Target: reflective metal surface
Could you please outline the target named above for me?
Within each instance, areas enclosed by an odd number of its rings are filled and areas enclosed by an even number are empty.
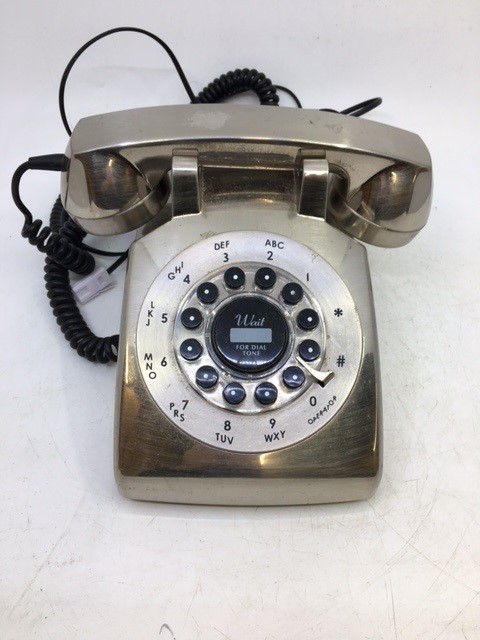
[[[196,153],[191,153],[178,151],[172,155],[172,167],[171,174],[173,215],[182,215],[186,213],[196,213],[201,211],[201,192],[199,182],[199,176],[198,157]]]
[[[289,206],[265,203],[211,206],[205,213],[178,217],[136,241],[131,250],[125,293],[119,362],[116,426],[116,479],[123,494],[136,499],[212,504],[300,504],[362,499],[371,495],[379,482],[381,469],[381,415],[377,352],[372,296],[365,251],[363,247],[315,217],[299,216],[293,202]],[[145,384],[140,368],[141,358],[137,345],[137,324],[147,291],[162,269],[184,249],[204,238],[214,241],[216,236],[226,232],[254,228],[260,232],[278,233],[310,247],[312,260],[320,254],[342,279],[353,298],[362,329],[362,350],[357,375],[348,399],[323,427],[314,430],[324,406],[311,407],[312,434],[296,444],[260,453],[240,453],[207,445],[176,426],[168,409],[161,411]],[[198,420],[209,419],[210,404],[203,401],[204,409],[196,413]],[[246,416],[255,427],[257,416]],[[275,416],[275,411],[265,413],[265,418]],[[224,417],[229,418],[233,413],[225,410]]]
[[[274,288],[267,296],[254,290],[253,281],[254,274],[260,264],[245,263],[245,256],[243,262],[237,262],[235,266],[241,266],[246,273],[246,286],[232,297],[222,284],[222,278],[225,268],[221,268],[215,273],[206,272],[207,251],[197,244],[190,252],[191,257],[194,250],[200,263],[200,268],[207,280],[218,285],[220,295],[215,305],[204,306],[202,311],[205,318],[204,325],[194,332],[188,331],[182,327],[178,312],[174,327],[173,348],[177,347],[183,338],[194,337],[205,346],[201,359],[195,363],[184,362],[178,357],[180,371],[206,402],[214,404],[223,408],[251,414],[275,410],[292,401],[308,388],[309,382],[296,391],[282,391],[280,368],[295,363],[295,349],[300,340],[294,329],[293,309],[286,308],[277,303],[282,287],[293,279],[276,267],[277,281]],[[285,315],[289,332],[288,347],[282,358],[266,373],[242,374],[229,369],[216,354],[212,344],[211,329],[215,316],[225,303],[233,299],[237,295],[244,297],[246,292],[271,302]],[[274,407],[260,406],[253,400],[253,390],[260,380],[266,380],[280,389],[279,397]],[[195,372],[198,367],[205,365],[215,366],[219,370],[220,384],[212,391],[204,392],[198,389],[195,380]],[[222,395],[222,388],[231,381],[232,375],[247,388],[247,400],[237,407],[230,407]],[[194,286],[184,302],[180,305],[179,310],[195,304],[195,289],[198,284],[196,281]],[[251,250],[251,241],[246,233],[242,232],[240,255],[247,256],[246,246]],[[324,341],[323,321],[314,333],[314,337],[323,345]],[[312,297],[304,297],[301,305],[295,308],[295,312],[307,306],[313,306]],[[139,322],[137,333],[143,333],[144,329]],[[159,290],[163,289],[159,281]],[[228,237],[234,237],[229,232]]]
[[[322,428],[347,399],[357,377],[362,355],[362,333],[354,301],[338,275],[318,254],[312,262],[312,250],[278,233],[242,230],[219,234],[194,244],[178,254],[159,274],[146,293],[135,330],[138,367],[146,387],[158,406],[179,429],[212,446],[243,452],[251,451],[266,452],[296,443]],[[210,327],[214,316],[229,300],[245,296],[245,292],[232,295],[222,286],[222,277],[226,267],[222,261],[224,254],[215,249],[219,245],[227,246],[232,263],[242,266],[246,274],[246,296],[261,297],[279,310],[289,326],[289,345],[284,355],[277,364],[263,372],[245,373],[232,370],[217,357],[211,345]],[[295,357],[304,338],[314,339],[321,346],[320,357],[315,362],[316,366],[336,370],[337,374],[327,385],[324,377],[320,389],[315,377],[304,371],[306,380],[302,387],[292,390],[282,385],[282,371],[290,365],[301,366]],[[195,302],[195,288],[204,280],[217,285],[219,292],[216,304],[201,307],[205,322],[194,331],[183,328],[180,318],[183,309],[201,305]],[[254,290],[252,283],[255,271],[260,264],[251,262],[253,256],[260,260],[267,255],[264,249],[266,241],[282,243],[282,249],[274,253],[269,264],[278,276],[275,285],[267,295]],[[196,372],[200,366],[214,366],[219,374],[219,383],[213,390],[200,391],[196,384]],[[280,293],[284,285],[290,281],[303,282],[304,296],[296,306],[281,304]],[[255,387],[263,380],[274,385],[278,391],[277,403],[270,406],[259,405],[254,396]],[[231,407],[224,398],[222,392],[225,386],[234,380],[241,383],[246,392],[246,398],[241,404]],[[312,332],[298,329],[295,320],[301,310],[315,308],[321,317],[318,325]],[[181,341],[190,337],[202,344],[202,355],[194,361],[185,361],[179,354]],[[311,423],[314,406],[322,407],[330,402],[329,409]],[[228,440],[223,441],[218,434],[224,433],[224,420],[229,420]],[[277,440],[270,439],[272,417],[275,430],[282,432]],[[243,210],[245,224],[255,224],[248,212]],[[179,306],[179,299],[185,289],[189,292]],[[190,283],[183,283],[183,276],[188,272]],[[335,362],[340,355],[344,358],[341,367]],[[341,317],[334,315],[337,307],[341,307]]]
[[[328,162],[324,159],[314,159],[304,158],[302,162],[301,186],[300,187],[298,212],[303,215],[308,215],[317,216],[325,219],[327,211],[329,180],[329,169]]]
[[[75,175],[78,200],[81,210],[77,216],[72,216],[85,231],[97,235],[109,235],[127,232],[145,224],[160,214],[168,199],[170,191],[168,176],[163,176],[153,188],[149,186],[144,177],[135,167],[112,150],[104,153],[100,151],[70,158],[68,175]],[[64,174],[62,180],[62,189],[68,188]],[[63,202],[69,197],[64,194]]]
[[[327,221],[347,233],[366,242],[387,247],[400,246],[411,240],[426,223],[429,212],[432,176],[430,156],[423,142],[415,134],[364,119],[312,110],[224,105],[181,105],[130,110],[82,119],[76,126],[66,152],[70,159],[70,168],[63,176],[62,199],[66,209],[82,228],[91,233],[121,233],[143,225],[162,212],[165,199],[165,179],[172,166],[172,156],[187,153],[197,156],[202,168],[201,196],[207,201],[266,198],[275,202],[297,201],[299,210],[311,215],[319,215],[314,202],[302,182],[302,162],[304,158],[324,156],[330,168],[330,195],[328,201]]]

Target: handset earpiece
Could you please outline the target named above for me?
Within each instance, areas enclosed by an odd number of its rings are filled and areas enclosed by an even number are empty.
[[[170,191],[170,183],[167,175],[163,175],[154,186],[150,185],[146,178],[137,166],[121,155],[121,150],[99,150],[88,153],[75,155],[71,157],[67,171],[63,174],[62,185],[63,203],[68,213],[85,232],[97,235],[114,235],[129,232],[142,226],[149,222],[161,212],[168,199]]]
[[[352,193],[348,195],[348,179],[338,174],[331,173],[330,195],[327,219],[329,223],[359,240],[374,245],[389,248],[401,247],[411,241],[425,225],[429,217],[432,187],[432,176],[431,165],[402,162],[392,162],[392,164],[374,174]]]

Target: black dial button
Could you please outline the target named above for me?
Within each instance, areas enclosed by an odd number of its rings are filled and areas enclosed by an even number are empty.
[[[305,377],[304,373],[300,367],[292,366],[285,369],[283,373],[283,381],[286,386],[291,389],[296,389],[302,386],[305,381]]]
[[[197,309],[192,307],[184,310],[181,315],[181,322],[184,327],[188,329],[195,329],[201,325],[203,318],[201,312]]]
[[[268,267],[262,267],[256,272],[255,277],[255,284],[259,287],[263,289],[268,289],[272,288],[275,284],[276,280],[276,275],[274,271]]]
[[[294,283],[289,283],[284,286],[282,290],[281,295],[285,303],[292,305],[294,305],[301,301],[303,294],[303,289],[300,284]]]
[[[320,354],[320,347],[318,343],[313,340],[304,340],[300,345],[298,349],[298,353],[301,358],[306,361],[312,361],[318,358]]]
[[[269,405],[273,404],[276,400],[278,395],[278,391],[276,387],[272,384],[268,382],[263,382],[258,385],[255,390],[255,397],[258,402],[264,405]]]
[[[297,315],[297,323],[300,328],[304,330],[313,330],[318,326],[319,322],[319,317],[316,311],[309,309],[304,309]]]
[[[204,389],[211,389],[216,386],[219,378],[218,372],[214,368],[210,366],[203,366],[198,369],[196,373],[196,382],[198,386]]]
[[[211,304],[217,299],[218,295],[218,289],[216,285],[210,282],[206,282],[199,285],[197,289],[197,296],[200,301],[206,304]]]
[[[261,372],[275,365],[282,357],[288,345],[288,327],[283,312],[276,306],[261,296],[241,295],[234,298],[222,307],[218,312],[213,323],[211,337],[213,346],[219,358],[228,366],[235,370],[247,373]]]
[[[240,404],[244,400],[246,395],[245,390],[242,385],[236,382],[228,384],[223,391],[223,396],[226,401],[230,404],[235,405]]]
[[[245,273],[241,268],[237,267],[231,267],[225,272],[224,277],[224,281],[226,286],[231,289],[237,289],[241,287],[245,284]]]
[[[190,361],[194,361],[198,359],[202,353],[203,349],[201,343],[194,339],[187,339],[181,343],[180,348],[180,353],[182,357],[186,360]]]

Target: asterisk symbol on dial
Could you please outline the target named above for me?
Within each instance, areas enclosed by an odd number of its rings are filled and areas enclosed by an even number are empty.
[[[339,308],[336,308],[334,311],[334,315],[337,317],[339,317],[343,315],[343,310]]]

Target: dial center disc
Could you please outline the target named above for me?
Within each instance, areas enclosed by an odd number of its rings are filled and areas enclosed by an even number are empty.
[[[246,373],[255,373],[264,371],[275,365],[282,357],[287,347],[289,338],[287,322],[279,309],[273,304],[258,296],[237,296],[234,300],[224,305],[219,311],[215,318],[212,328],[212,344],[219,358],[232,369]]]

